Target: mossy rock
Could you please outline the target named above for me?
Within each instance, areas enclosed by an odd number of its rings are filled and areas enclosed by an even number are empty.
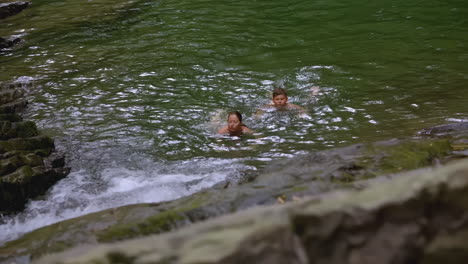
[[[10,114],[19,112],[19,111],[24,109],[27,106],[28,102],[24,100],[16,100],[16,101],[9,103],[0,105],[0,114]]]
[[[97,239],[100,242],[109,242],[161,233],[169,231],[193,222],[193,213],[200,208],[208,205],[208,201],[212,198],[209,192],[201,192],[188,197],[186,197],[173,201],[179,205],[175,206],[171,202],[162,204],[161,209],[158,213],[137,221],[119,223],[96,233]]]
[[[11,150],[7,152],[0,154],[0,156],[2,159],[6,159],[15,156],[22,156],[35,155],[44,158],[48,157],[52,154],[54,149],[50,148],[46,148],[48,149],[44,149],[24,150]]]
[[[100,231],[105,230],[110,226],[117,225],[123,221],[132,221],[136,222],[141,218],[146,218],[150,215],[156,215],[159,210],[154,204],[139,204],[137,205],[131,205],[120,207],[119,210],[109,209],[75,218],[63,221],[35,230],[24,235],[19,239],[8,242],[0,248],[0,262],[4,261],[19,254],[33,258],[33,259],[47,253],[59,252],[63,250],[74,246],[78,244],[90,244],[97,243],[97,238],[96,234],[101,234]]]
[[[9,113],[11,114],[0,114],[0,121],[6,121],[15,122],[19,122],[23,121],[23,118],[17,114],[13,113]]]
[[[403,171],[416,169],[422,167],[433,165],[435,163],[441,163],[445,157],[449,156],[453,150],[449,140],[445,139],[439,140],[419,140],[409,141],[387,142],[380,144],[367,145],[367,153],[356,162],[357,166],[362,168],[366,168],[367,172],[360,178],[371,178],[380,175],[396,173]]]
[[[24,165],[23,161],[22,160],[19,156],[13,156],[5,159],[0,160],[0,177],[4,175],[8,174],[15,171],[18,168]]]
[[[21,89],[10,89],[12,90],[1,91],[0,94],[0,104],[3,104],[12,102],[17,99],[23,96],[24,95],[24,91]]]
[[[47,169],[43,166],[38,166],[32,167],[29,165],[24,165],[11,173],[0,177],[0,214],[16,212],[23,210],[28,199],[34,198],[45,193],[51,186],[59,180],[65,177],[69,172],[69,168],[49,168]],[[40,162],[32,157],[31,162]]]
[[[0,153],[4,153],[6,152],[19,150],[20,151],[27,151],[44,150],[42,149],[49,150],[53,150],[55,147],[54,142],[51,138],[47,136],[42,135],[34,137],[26,138],[17,138],[4,141],[0,141]]]
[[[31,166],[27,165],[26,165],[19,168],[13,172],[0,178],[0,184],[5,184],[5,183],[17,185],[22,185],[27,183],[30,182],[34,174],[34,172]]]
[[[5,140],[13,138],[25,138],[38,136],[38,131],[36,126],[34,122],[30,121],[22,122],[20,122],[0,121],[0,140]]]
[[[41,157],[32,153],[29,153],[25,155],[16,155],[6,158],[0,160],[0,177],[9,173],[13,172],[20,167],[25,166],[23,165],[28,165],[32,167],[39,166],[43,165],[43,161]]]
[[[142,220],[141,222],[131,223],[126,224],[122,225],[113,226],[105,230],[101,231],[97,233],[97,238],[99,242],[109,242],[121,240],[159,233],[171,230],[180,225],[178,222],[185,220],[185,216],[177,210],[167,210],[154,215]]]

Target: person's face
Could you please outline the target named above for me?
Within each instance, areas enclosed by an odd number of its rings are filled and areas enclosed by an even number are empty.
[[[241,127],[241,123],[236,115],[230,115],[228,118],[228,130],[232,132],[234,131],[238,131]]]
[[[287,96],[283,95],[278,95],[274,97],[273,98],[273,102],[276,107],[283,107],[287,105],[288,100]]]

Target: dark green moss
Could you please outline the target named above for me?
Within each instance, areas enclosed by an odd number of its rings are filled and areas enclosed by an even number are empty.
[[[4,141],[0,141],[0,152],[2,153],[19,150],[20,151],[32,151],[45,149],[46,150],[51,150],[55,149],[54,142],[50,137],[46,136],[35,136],[37,137],[23,138],[17,138]]]
[[[17,114],[11,113],[9,114],[0,114],[0,121],[6,121],[15,122],[19,122],[23,121],[22,117]]]
[[[366,172],[362,178],[372,178],[381,175],[410,170],[432,165],[436,161],[442,159],[450,154],[452,150],[449,140],[431,140],[429,141],[408,141],[392,146],[384,146],[370,147],[368,148],[369,154],[364,157],[359,161],[359,165],[367,169]]]
[[[448,140],[439,140],[438,141],[420,142],[407,142],[390,150],[389,153],[390,155],[382,160],[382,170],[394,171],[409,170],[431,165],[436,159],[440,159],[449,154],[452,149]]]
[[[46,248],[52,246],[47,243],[41,243],[41,242],[49,240],[49,237],[54,234],[58,231],[58,225],[52,225],[38,229],[23,236],[19,239],[8,242],[0,248],[0,261],[4,258],[15,256],[20,252],[39,255],[48,252],[57,252],[66,248],[59,244],[57,249],[53,248]],[[39,247],[36,245],[41,245]]]
[[[24,163],[22,159],[18,156],[14,156],[10,157],[0,160],[0,175],[5,175],[9,173],[13,172],[18,168],[24,165]]]
[[[89,224],[102,218],[112,214],[113,209],[109,209],[94,213],[93,213],[76,218],[70,219],[54,224],[40,228],[26,234],[15,240],[8,242],[0,248],[0,263],[4,257],[17,255],[20,252],[31,255],[35,258],[48,253],[59,252],[88,240],[82,240],[84,236],[76,236],[75,233],[89,233],[88,228]]]
[[[130,264],[134,263],[135,257],[129,257],[119,252],[111,252],[107,254],[107,257],[109,261],[109,263],[116,264]]]
[[[15,125],[13,126],[16,130],[16,132],[15,136],[22,138],[25,138],[38,136],[38,131],[35,123],[31,121],[27,121],[23,122],[19,122],[13,124]]]
[[[185,197],[179,200],[173,208],[177,209],[169,209],[149,217],[141,221],[123,224],[117,224],[112,226],[107,229],[97,232],[96,236],[99,242],[109,242],[153,234],[160,233],[174,229],[179,223],[187,219],[186,212],[199,208],[204,205],[209,201],[209,192],[200,192],[191,197]]]
[[[308,187],[303,185],[298,185],[293,187],[288,190],[287,189],[288,194],[298,193],[300,192],[307,191],[308,189]]]
[[[168,210],[147,218],[140,222],[124,224],[120,225],[116,225],[102,231],[98,231],[96,235],[99,242],[109,242],[119,240],[127,239],[140,236],[159,233],[172,229],[172,226],[176,224],[176,222],[184,219],[185,218],[180,212],[174,211]]]
[[[0,182],[6,183],[17,184],[23,184],[30,181],[34,174],[34,173],[32,169],[29,165],[26,165],[19,168],[15,171],[11,173],[0,178]]]

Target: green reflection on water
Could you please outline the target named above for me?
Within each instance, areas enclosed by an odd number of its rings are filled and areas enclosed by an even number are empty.
[[[101,145],[124,144],[166,159],[186,159],[194,157],[230,157],[275,158],[352,143],[412,135],[418,129],[456,119],[466,119],[467,52],[468,4],[462,1],[426,1],[422,2],[392,1],[238,1],[234,3],[221,1],[84,1],[71,0],[67,1],[34,1],[30,7],[20,14],[2,21],[0,36],[21,35],[25,42],[12,51],[3,51],[0,60],[0,81],[10,81],[28,77],[35,78],[29,116],[47,130],[74,136],[93,147],[97,142]],[[231,149],[223,150],[223,143],[213,136],[211,117],[216,111],[237,109],[245,114],[247,123],[255,128],[265,140],[252,149],[245,145],[258,143],[245,141],[235,152]],[[268,102],[269,93],[276,84],[288,89],[291,101],[306,107],[312,119],[254,120],[252,116],[257,107]],[[319,98],[311,98],[309,89],[313,84],[322,87]]]

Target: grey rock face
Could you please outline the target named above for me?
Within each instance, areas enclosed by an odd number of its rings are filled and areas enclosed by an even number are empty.
[[[256,208],[190,226],[171,233],[115,243],[75,248],[59,254],[47,256],[35,262],[40,264],[131,263],[208,263],[212,264],[257,263],[280,264],[289,263],[348,264],[373,264],[442,263],[466,263],[468,259],[466,243],[468,220],[468,160],[462,160],[431,171],[425,171],[409,177],[402,177],[380,184],[375,184],[364,190],[334,193],[326,196],[312,197],[288,204]]]

